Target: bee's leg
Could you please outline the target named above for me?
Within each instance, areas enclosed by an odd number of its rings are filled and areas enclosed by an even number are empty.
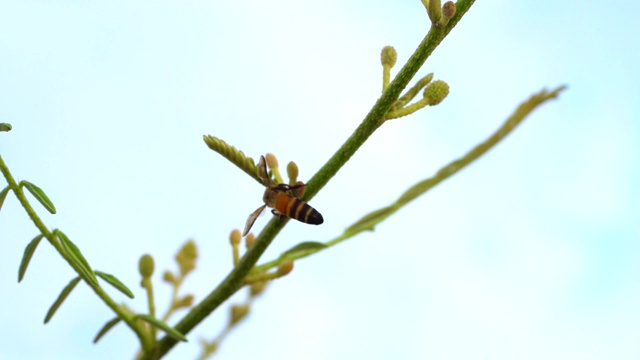
[[[286,216],[275,209],[272,209],[271,211],[273,215],[277,216],[281,219]]]

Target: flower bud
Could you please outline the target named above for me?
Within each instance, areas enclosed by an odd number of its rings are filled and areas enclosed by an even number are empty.
[[[153,275],[154,269],[154,261],[151,255],[147,254],[145,254],[140,258],[139,263],[139,272],[143,278],[149,278]]]
[[[263,292],[266,287],[267,283],[266,281],[256,281],[250,285],[250,295],[251,297],[255,297],[259,295]]]
[[[241,233],[238,229],[235,229],[231,232],[230,237],[230,242],[233,246],[237,246],[240,242],[242,238],[242,234]]]
[[[442,9],[442,16],[448,20],[454,17],[454,16],[456,12],[456,8],[455,4],[451,1],[447,1],[443,6]]]
[[[293,270],[294,264],[293,260],[289,259],[284,261],[278,266],[277,272],[279,276],[283,276],[288,274],[289,273]]]
[[[179,266],[181,275],[184,276],[195,268],[195,263],[198,256],[197,248],[193,240],[189,240],[181,248],[176,255],[175,259]]]
[[[384,67],[388,67],[390,68],[394,66],[397,60],[397,53],[395,49],[391,46],[386,46],[382,49],[381,54],[381,62]]]
[[[428,99],[428,105],[436,105],[443,101],[449,93],[449,86],[445,82],[441,80],[437,80],[429,84],[425,89],[423,95],[425,99]]]
[[[278,168],[278,161],[275,155],[270,153],[267,153],[266,156],[266,161],[269,168]]]
[[[296,163],[292,161],[288,163],[287,168],[287,172],[289,180],[289,184],[295,184],[297,180],[298,174],[298,168]]]
[[[187,308],[192,306],[194,301],[194,296],[190,294],[186,295],[177,301],[175,305],[175,308]]]
[[[176,284],[177,280],[174,274],[168,270],[163,273],[163,280],[168,283],[172,284]]]
[[[246,248],[249,249],[254,242],[256,238],[254,234],[253,233],[249,233],[245,238]]]
[[[234,305],[231,307],[230,320],[230,325],[234,325],[236,324],[244,318],[248,314],[249,310],[249,305],[243,304],[245,305]]]
[[[428,0],[427,9],[427,13],[433,25],[437,24],[440,20],[442,16],[441,0]]]

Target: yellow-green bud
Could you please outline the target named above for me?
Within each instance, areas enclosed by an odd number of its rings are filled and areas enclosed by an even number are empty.
[[[429,73],[418,81],[417,85],[424,86],[428,85],[432,80],[434,76],[434,74],[433,73]]]
[[[180,250],[179,255],[188,258],[192,259],[196,259],[198,256],[197,246],[193,240],[188,240],[183,246]]]
[[[298,174],[298,168],[296,163],[292,161],[288,163],[287,168],[287,172],[290,184],[295,184],[297,180]]]
[[[284,261],[278,266],[277,272],[279,276],[283,276],[288,274],[289,273],[293,270],[294,264],[293,260],[289,259]]]
[[[423,93],[424,98],[428,100],[428,105],[437,105],[445,99],[449,92],[449,86],[445,82],[441,80],[437,80],[429,84],[425,89]]]
[[[176,255],[175,259],[179,266],[181,275],[185,275],[195,268],[195,262],[198,256],[197,248],[193,240],[189,240],[181,248]]]
[[[153,275],[154,269],[154,261],[151,255],[147,254],[145,254],[140,258],[139,263],[139,271],[142,277],[145,278],[149,278]]]
[[[275,155],[270,153],[267,153],[266,156],[266,161],[269,168],[277,168],[278,166],[278,161]]]
[[[247,249],[251,247],[255,240],[256,239],[254,234],[253,233],[249,233],[246,237],[245,239],[246,247]]]
[[[234,325],[238,323],[240,321],[248,314],[249,310],[249,305],[243,304],[245,305],[234,305],[231,307],[230,320],[230,325]]]
[[[397,60],[397,53],[395,49],[391,46],[384,46],[381,52],[381,61],[382,65],[386,67],[387,66],[390,68],[394,66]]]
[[[174,274],[168,270],[163,273],[163,280],[168,283],[172,284],[176,284],[177,280]]]
[[[194,301],[194,296],[190,294],[188,294],[177,301],[175,305],[176,308],[187,308],[192,306]]]
[[[427,12],[432,24],[436,25],[440,20],[442,16],[441,0],[428,0],[427,8]]]
[[[215,353],[217,351],[218,347],[219,346],[217,341],[210,342],[210,343],[205,340],[202,340],[201,343],[203,347],[204,353],[207,355],[211,355]]]
[[[266,287],[267,283],[266,281],[256,281],[250,285],[250,295],[251,297],[255,297],[259,295],[263,292]]]
[[[240,242],[242,238],[242,234],[241,233],[238,229],[235,229],[231,232],[230,237],[230,242],[233,246],[237,246]]]
[[[456,12],[456,8],[455,4],[451,1],[447,1],[443,6],[442,9],[442,16],[448,20],[454,17],[454,16]]]

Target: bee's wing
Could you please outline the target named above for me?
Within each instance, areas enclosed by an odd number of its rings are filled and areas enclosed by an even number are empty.
[[[243,237],[247,235],[257,218],[262,212],[266,206],[266,204],[261,206],[252,213],[247,220],[245,226],[243,233]]]
[[[271,185],[271,183],[267,169],[265,157],[261,155],[258,166],[257,171],[258,172],[258,176],[261,180],[266,187],[267,185],[267,187]]]
[[[305,192],[306,187],[305,183],[299,181],[294,185],[290,186],[289,190],[291,195],[292,195],[298,198],[302,198]]]

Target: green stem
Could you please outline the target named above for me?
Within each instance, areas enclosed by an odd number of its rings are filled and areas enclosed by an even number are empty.
[[[287,253],[273,260],[255,267],[251,272],[258,273],[264,272],[287,260],[297,260],[327,249],[344,241],[366,230],[370,230],[410,202],[427,192],[446,179],[450,177],[486,153],[495,146],[509,134],[534,110],[545,102],[557,97],[560,92],[564,90],[565,86],[561,86],[550,92],[543,90],[532,96],[520,105],[508,119],[487,139],[473,148],[462,157],[451,162],[439,169],[435,175],[417,183],[402,194],[395,202],[388,206],[371,212],[353,225],[348,228],[340,235],[324,243],[325,247],[318,247]]]
[[[384,116],[398,98],[402,91],[424,63],[428,57],[472,5],[475,0],[461,0],[456,3],[457,9],[456,15],[444,29],[431,28],[428,33],[405,65],[383,93],[361,124],[340,148],[307,184],[304,199],[308,201],[325,185],[384,121]],[[255,241],[254,245],[245,253],[238,264],[208,296],[195,306],[175,325],[175,329],[185,335],[240,288],[244,279],[279,232],[289,220],[274,217],[267,225]],[[158,352],[154,351],[158,358],[164,356],[178,341],[166,335],[158,343]],[[147,354],[146,359],[152,358]]]
[[[407,62],[386,89],[357,129],[306,185],[305,195],[302,200],[308,201],[316,195],[351,157],[376,129],[384,123],[386,114],[393,105],[410,81],[435,49],[473,4],[475,0],[461,0],[456,3],[457,12],[444,29],[438,29],[432,26],[427,34]]]
[[[383,80],[382,91],[384,91],[387,87],[389,83],[390,79],[390,76],[391,66],[385,65],[383,65]]]
[[[246,276],[275,237],[284,226],[289,219],[279,219],[275,216],[267,225],[258,237],[253,245],[244,255],[240,260],[238,264],[210,294],[188,312],[174,327],[178,331],[183,334],[187,334],[191,330],[203,320],[207,316],[240,288]],[[158,350],[157,355],[159,359],[165,354],[176,344],[176,340],[165,335],[158,343]],[[150,356],[145,356],[144,359],[150,359]]]
[[[22,206],[34,224],[50,243],[84,281],[103,301],[109,307],[135,332],[139,339],[143,348],[148,349],[152,347],[140,328],[136,325],[132,315],[128,313],[115,302],[100,286],[95,284],[92,280],[87,278],[82,268],[69,256],[55,236],[49,230],[38,216],[26,197],[23,190],[15,180],[0,155],[0,170]]]
[[[156,315],[155,306],[155,302],[153,289],[153,285],[150,277],[144,277],[142,281],[143,286],[147,292],[148,308],[150,316],[155,317]],[[150,325],[151,341],[156,342],[156,328]]]
[[[431,100],[425,97],[414,103],[402,108],[388,112],[385,119],[389,120],[398,118],[410,115],[427,106],[428,106]]]

